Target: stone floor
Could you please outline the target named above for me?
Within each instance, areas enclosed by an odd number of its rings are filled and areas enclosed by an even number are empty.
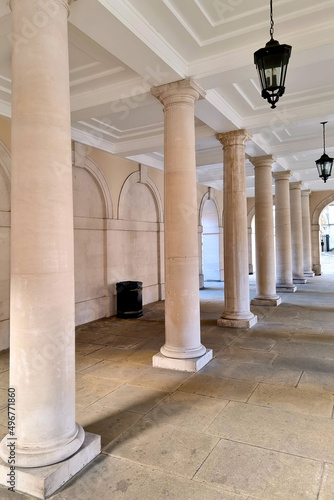
[[[103,453],[51,498],[55,500],[90,500],[95,497],[106,500],[334,500],[334,273],[333,261],[327,258],[324,275],[312,278],[294,294],[282,294],[282,304],[278,307],[251,307],[259,322],[250,330],[217,328],[216,323],[223,306],[222,283],[206,283],[207,288],[201,292],[202,344],[214,350],[214,359],[197,374],[151,368],[151,359],[164,341],[164,303],[160,302],[144,307],[144,316],[136,320],[107,319],[94,322],[77,328],[77,420],[88,431],[102,435]],[[8,353],[0,356],[0,432],[6,433],[6,389],[8,381]],[[0,499],[19,500],[33,498],[0,488]],[[251,296],[255,295],[255,281],[250,277]]]

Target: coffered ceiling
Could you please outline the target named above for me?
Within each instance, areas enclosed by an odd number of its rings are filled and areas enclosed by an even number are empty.
[[[286,83],[286,92],[274,110],[262,99],[253,59],[253,52],[264,46],[269,38],[269,0],[77,0],[71,7],[69,27],[70,82],[73,139],[163,170],[163,114],[161,104],[150,95],[150,87],[191,76],[206,92],[206,98],[196,104],[196,121],[197,178],[199,182],[222,190],[222,147],[215,138],[216,133],[245,128],[251,133],[253,139],[246,144],[247,196],[254,196],[254,170],[248,158],[270,154],[276,158],[274,170],[288,169],[294,173],[292,179],[304,182],[304,188],[314,190],[334,190],[334,176],[325,183],[318,177],[314,162],[322,153],[322,130],[319,122],[327,120],[327,153],[334,157],[334,0],[274,0],[275,39],[293,46]],[[10,32],[11,16],[6,0],[0,0],[0,114],[10,117],[11,107]]]

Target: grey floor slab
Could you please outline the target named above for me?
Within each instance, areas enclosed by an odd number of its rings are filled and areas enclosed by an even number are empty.
[[[311,388],[324,388],[334,394],[334,373],[324,373],[305,371],[302,375],[297,387],[306,387],[311,386]]]
[[[294,411],[311,415],[330,418],[332,416],[334,400],[333,394],[320,388],[304,387],[301,386],[297,388],[286,386],[282,384],[280,385],[265,384],[261,383],[255,390],[248,401],[251,404],[257,404],[257,405],[283,409],[289,411]]]
[[[80,373],[85,374],[89,374],[93,375],[97,377],[108,379],[108,378],[117,379],[124,381],[128,381],[143,374],[151,368],[140,365],[130,364],[128,363],[114,362],[111,360],[103,360],[98,363],[91,366],[86,369],[81,371]]]
[[[251,495],[264,500],[316,500],[322,475],[322,465],[318,462],[243,444],[221,440],[196,474],[195,479],[216,485],[220,485],[236,493],[241,493],[245,495]]]
[[[262,407],[249,404],[230,402],[223,410],[207,430],[206,433],[227,439],[265,448],[325,462],[334,463],[334,420],[275,409]]]
[[[212,487],[179,477],[172,476],[154,469],[129,462],[123,461],[113,457],[103,455],[97,458],[92,465],[87,467],[84,473],[80,474],[75,478],[58,493],[52,497],[52,500],[92,500],[91,491],[91,484],[94,484],[95,495],[102,500],[246,500],[250,498],[228,492],[219,491]]]
[[[277,356],[277,353],[257,350],[245,349],[232,345],[228,347],[218,354],[217,359],[221,360],[232,361],[241,362],[239,363],[269,364],[273,363],[273,362]]]
[[[264,382],[264,381],[272,383],[282,383],[294,386],[298,383],[302,373],[302,370],[293,370],[266,364],[259,364],[241,363],[237,361],[227,361],[219,359],[214,359],[201,370],[201,374],[206,374],[214,377],[239,379],[248,381],[249,383]]]
[[[163,423],[184,428],[198,432],[204,432],[221,411],[227,405],[228,401],[203,396],[195,394],[187,394],[180,392],[175,392],[164,400],[159,405],[146,415],[146,418],[154,421],[159,420],[159,424]]]
[[[163,471],[190,478],[192,478],[200,466],[207,457],[219,440],[218,438],[200,433],[183,429],[169,425],[162,424],[158,421],[147,420],[144,416],[140,421],[113,443],[105,449],[105,452],[111,455],[139,463],[143,465],[149,465],[158,468]]]
[[[146,370],[141,373],[133,380],[131,382],[132,385],[137,385],[139,386],[152,388],[161,391],[169,391],[171,392],[176,389],[194,374],[190,373],[171,370],[151,367],[152,368],[146,368]]]
[[[129,385],[123,385],[108,395],[98,400],[98,403],[103,406],[117,410],[130,411],[144,414],[148,412],[166,397],[168,393],[149,388]]]
[[[326,464],[325,467],[322,483],[319,495],[318,500],[333,500],[334,496],[334,465],[332,464]]]
[[[129,411],[115,410],[108,408],[102,407],[97,404],[94,404],[77,412],[76,417],[76,421],[88,432],[100,435],[102,448],[108,445],[133,425],[141,418],[140,414]]]
[[[228,400],[246,402],[257,386],[257,382],[242,380],[215,377],[206,374],[198,373],[183,384],[179,389],[180,391],[218,398],[222,398]]]
[[[100,377],[95,376],[91,374],[87,374],[76,378],[76,401],[79,405],[83,406],[87,406],[95,402],[99,399],[108,394],[117,388],[122,384],[122,381],[115,379],[104,379]]]

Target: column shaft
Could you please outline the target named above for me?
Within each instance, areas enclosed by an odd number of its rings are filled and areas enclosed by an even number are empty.
[[[312,269],[312,257],[311,234],[310,211],[310,190],[302,190],[301,193],[302,219],[303,246],[304,273],[305,276],[312,277],[315,275]]]
[[[290,183],[290,204],[291,226],[292,248],[292,260],[293,282],[302,284],[308,282],[304,276],[303,243],[302,220],[301,190],[302,183],[300,182]]]
[[[275,180],[275,231],[276,253],[276,287],[277,291],[286,292],[295,292],[297,287],[293,284],[292,267],[291,229],[290,209],[289,179],[291,175],[290,171],[272,173]]]
[[[257,157],[251,160],[255,168],[255,228],[256,250],[256,282],[257,294],[251,303],[255,305],[277,306],[282,302],[276,293],[275,260],[274,230],[273,213],[272,174],[272,164],[274,160],[271,156]]]
[[[165,281],[166,285],[165,312],[165,327],[166,343],[161,349],[161,353],[153,357],[153,366],[196,371],[212,358],[212,351],[207,351],[201,343],[199,301],[198,264],[198,224],[195,147],[194,107],[198,98],[203,95],[203,91],[190,79],[153,88],[151,92],[164,104],[165,128],[164,153],[165,157]],[[194,358],[200,358],[201,362],[193,362]]]
[[[313,269],[316,276],[320,276],[322,274],[321,270],[320,247],[320,225],[318,224],[312,224],[311,228],[312,254],[312,269]]]
[[[216,135],[217,139],[223,144],[224,156],[224,174],[223,178],[224,188],[224,271],[225,309],[221,317],[218,321],[218,326],[222,326],[242,328],[248,328],[256,324],[257,319],[250,310],[249,289],[248,242],[246,193],[245,150],[244,144],[250,137],[245,130],[240,130]]]
[[[16,389],[17,426],[16,465],[24,468],[48,465],[65,459],[79,449],[84,439],[84,430],[75,423],[75,368],[73,215],[68,53],[67,22],[68,6],[66,2],[54,1],[55,13],[49,16],[47,26],[36,31],[36,35],[16,50],[14,43],[12,59],[12,145],[11,315],[10,386]],[[25,19],[32,19],[36,12],[36,2],[29,0],[11,0],[13,34],[20,36]],[[4,460],[7,452],[4,440],[1,446],[1,456]]]

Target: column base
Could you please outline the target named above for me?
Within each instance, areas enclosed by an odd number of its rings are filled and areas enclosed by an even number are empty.
[[[314,277],[315,275],[316,274],[312,271],[305,271],[304,274],[305,277]]]
[[[213,353],[211,349],[206,349],[206,352],[202,356],[195,358],[180,359],[167,357],[160,353],[155,354],[152,359],[153,368],[154,367],[175,370],[190,372],[197,372],[207,364],[213,357]]]
[[[257,316],[253,315],[254,316],[248,319],[236,319],[226,318],[222,317],[217,320],[217,326],[221,327],[236,328],[246,329],[251,328],[257,323]]]
[[[22,468],[34,468],[52,465],[62,461],[75,454],[81,447],[85,438],[85,433],[83,429],[79,424],[75,423],[75,434],[68,439],[56,445],[50,446],[44,448],[40,447],[20,447],[18,442],[15,443],[15,456],[16,466]],[[6,462],[8,455],[8,442],[13,440],[8,433],[0,443],[0,458]]]
[[[277,284],[276,287],[276,291],[282,293],[292,293],[296,292],[297,288],[293,283],[289,284],[289,283],[285,284]]]
[[[280,303],[281,305],[281,299],[280,297],[274,298],[255,297],[255,298],[251,300],[251,305],[260,306],[278,306]]]
[[[17,468],[13,471],[15,475],[13,481],[15,483],[14,490],[23,493],[28,494],[43,500],[51,495],[61,487],[99,454],[101,450],[101,440],[100,436],[89,433],[85,433],[85,439],[80,449],[73,455],[67,459],[54,465],[36,468]],[[12,484],[8,484],[10,468],[8,464],[0,459],[0,484],[8,489]]]
[[[316,276],[320,276],[322,274],[321,265],[314,265],[314,266],[313,270]]]
[[[307,279],[305,278],[299,277],[295,277],[297,278],[293,278],[293,283],[300,284],[305,284],[307,283]]]

